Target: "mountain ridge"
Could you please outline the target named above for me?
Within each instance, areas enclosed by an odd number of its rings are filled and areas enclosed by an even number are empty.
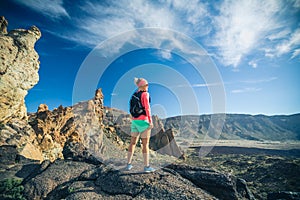
[[[300,140],[300,114],[286,115],[277,115],[271,116],[261,115],[239,114],[225,114],[225,118],[223,128],[219,139],[233,139],[262,140],[282,141],[291,140]],[[185,131],[189,133],[186,134],[191,134],[195,135],[199,137],[203,137],[206,135],[210,125],[210,119],[212,115],[185,115],[183,116],[178,116],[164,119],[163,122],[166,129],[171,128],[175,129],[179,134]]]

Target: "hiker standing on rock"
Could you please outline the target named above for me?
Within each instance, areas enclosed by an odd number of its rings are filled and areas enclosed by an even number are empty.
[[[152,172],[156,170],[149,166],[149,143],[151,134],[151,130],[153,127],[151,115],[150,102],[150,97],[148,91],[148,83],[146,79],[142,78],[134,78],[134,82],[138,88],[136,92],[132,96],[130,102],[130,112],[132,116],[131,131],[131,139],[130,144],[128,150],[128,162],[126,170],[131,170],[133,166],[131,165],[133,155],[135,148],[140,135],[142,140],[142,150],[144,162],[144,172]]]

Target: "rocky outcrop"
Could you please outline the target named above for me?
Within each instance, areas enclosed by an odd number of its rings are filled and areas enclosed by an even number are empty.
[[[29,123],[32,127],[34,129],[39,146],[43,153],[44,159],[42,160],[48,159],[52,161],[58,158],[63,158],[63,149],[66,143],[70,144],[71,143],[81,143],[88,148],[93,151],[101,152],[103,148],[103,129],[102,125],[103,113],[103,95],[101,89],[95,91],[95,97],[91,100],[85,102],[81,102],[71,107],[65,107],[61,106],[49,112],[47,105],[41,104],[38,109],[37,113],[31,114],[29,117]]]
[[[182,159],[185,159],[184,152],[180,149],[175,140],[173,131],[171,130],[173,129],[168,129],[168,130],[164,132],[163,130],[160,131],[151,137],[150,143],[149,145],[152,150],[156,151],[161,154],[166,155],[174,156],[174,157]]]
[[[149,145],[152,150],[156,151],[161,154],[173,156],[177,158],[184,159],[184,153],[179,147],[176,142],[175,138],[174,133],[171,129],[165,130],[162,121],[157,117],[159,116],[153,116],[152,118],[154,127],[151,131],[151,136],[150,145]]]
[[[8,22],[3,15],[2,17],[1,15],[0,20],[0,34],[7,34],[7,30]]]
[[[1,92],[0,101],[0,123],[5,123],[14,118],[21,119],[26,119],[27,113],[24,99],[27,94],[27,91],[33,87],[38,82],[39,78],[38,72],[39,64],[38,55],[34,48],[36,41],[41,37],[41,33],[37,27],[33,26],[28,30],[22,29],[18,29],[7,32],[7,22],[4,17],[1,17],[0,22],[0,83],[0,94]]]

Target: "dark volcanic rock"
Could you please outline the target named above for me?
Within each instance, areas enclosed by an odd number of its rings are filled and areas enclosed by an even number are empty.
[[[267,197],[268,200],[299,200],[300,198],[300,192],[295,192],[285,191],[281,191],[279,192],[269,193]]]
[[[245,181],[241,179],[237,179],[237,178],[229,174],[223,174],[209,169],[205,169],[197,167],[193,167],[185,165],[170,165],[166,167],[175,171],[185,178],[189,180],[199,187],[209,192],[215,196],[221,199],[227,199],[229,200],[245,198],[248,199],[254,199],[254,197],[248,188]]]
[[[184,157],[184,155],[182,151],[181,151],[174,138],[174,134],[172,130],[170,129],[164,132],[163,129],[151,137],[149,147],[150,145],[150,148],[159,153],[168,155],[183,159]]]
[[[93,167],[94,166],[83,162],[66,161],[62,160],[57,160],[49,166],[44,171],[28,181],[24,185],[24,193],[28,199],[42,199],[46,198],[48,194],[52,191],[58,186],[66,183],[77,178],[82,172]]]
[[[76,161],[80,161],[88,163],[97,165],[102,163],[94,157],[82,143],[76,142],[77,143],[71,142],[66,142],[63,149],[63,153],[64,159],[70,159]]]
[[[28,199],[112,199],[190,199],[217,199],[199,188],[189,181],[183,178],[179,175],[159,170],[153,173],[133,173],[118,171],[103,165],[96,167],[95,166],[80,162],[66,161],[57,161],[52,164],[44,171],[25,184],[25,192]]]
[[[94,165],[83,162],[79,162],[64,160],[58,160],[51,164],[42,164],[39,170],[29,179],[24,182],[25,194],[28,199],[209,199],[254,199],[251,193],[248,189],[245,182],[232,176],[213,171],[194,167],[179,165],[174,165],[158,170],[153,173],[119,171],[104,165]]]

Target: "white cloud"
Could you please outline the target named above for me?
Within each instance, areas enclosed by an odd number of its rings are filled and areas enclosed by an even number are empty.
[[[291,30],[289,29],[286,29],[282,30],[278,32],[271,33],[271,34],[267,36],[267,39],[271,40],[271,41],[280,39],[285,38],[291,33]]]
[[[300,45],[300,28],[299,28],[294,31],[296,32],[291,33],[290,38],[277,45],[274,54],[275,52],[276,56],[280,56],[287,53],[291,52],[294,48]],[[292,57],[294,57],[295,54],[294,53]]]
[[[99,42],[124,32],[133,30],[137,28],[150,27],[156,27],[174,29],[178,27],[177,22],[174,17],[173,13],[166,9],[161,6],[154,4],[149,1],[141,1],[137,0],[129,1],[124,1],[111,1],[109,6],[99,3],[92,3],[88,2],[81,6],[81,12],[86,13],[90,16],[84,17],[75,17],[75,22],[80,30],[86,30],[86,35],[84,34],[80,35],[76,38],[78,42],[82,42],[84,44],[87,40],[87,34],[91,34],[89,38],[93,38],[88,40],[89,45],[95,45],[99,44]]]
[[[279,78],[276,77],[272,77],[263,79],[251,80],[247,80],[239,81],[242,83],[254,84],[261,83],[270,82],[275,80]]]
[[[78,44],[92,48],[107,39],[125,32],[141,28],[150,27],[175,30],[197,39],[200,45],[205,42],[206,47],[210,48],[215,55],[216,59],[220,60],[223,65],[228,66],[234,66],[235,71],[243,59],[254,52],[260,51],[264,52],[266,57],[272,58],[290,53],[292,58],[300,55],[296,49],[299,44],[299,31],[292,32],[291,20],[283,18],[284,13],[299,13],[299,0],[295,0],[288,3],[281,0],[271,0],[267,1],[253,0],[254,1],[243,0],[235,1],[231,0],[227,0],[211,3],[207,3],[196,0],[161,0],[157,1],[137,0],[126,1],[124,0],[112,0],[108,3],[99,1],[82,1],[75,6],[69,8],[69,14],[63,6],[63,0],[44,1],[40,0],[29,0],[25,1],[19,0],[13,0],[55,20],[64,17],[68,17],[72,22],[73,28],[64,28],[48,31],[58,36],[75,42]],[[154,38],[140,37],[142,43],[157,42]],[[257,58],[254,57],[248,64],[254,68],[258,66]],[[117,47],[111,47],[116,50],[121,48],[124,43],[117,45]],[[162,56],[168,59],[170,55],[164,51]],[[155,44],[158,48],[161,44]],[[213,7],[217,12],[211,9]],[[215,46],[217,50],[215,53]]]
[[[244,93],[253,92],[257,92],[261,90],[261,88],[242,88],[244,89],[240,89],[232,90],[231,93]]]
[[[254,60],[250,60],[252,61],[248,62],[248,66],[249,65],[254,68],[257,68],[257,62]]]
[[[292,59],[300,55],[300,49],[296,49],[296,51],[295,49],[291,58]]]
[[[223,83],[211,83],[207,84],[209,83],[205,83],[203,84],[194,84],[191,86],[196,87],[203,87],[218,86],[225,84]]]
[[[218,49],[222,57],[222,62],[226,65],[231,65],[235,67],[241,62],[242,58],[256,48],[260,46],[261,41],[267,34],[281,27],[277,20],[276,15],[280,13],[281,9],[281,1],[274,0],[266,1],[255,0],[253,1],[244,0],[238,1],[232,1],[228,0],[223,2],[220,8],[220,16],[215,17],[216,34],[213,39],[214,39],[213,43]]]
[[[203,36],[208,34],[211,30],[213,26],[208,26],[209,16],[207,5],[197,0],[191,1],[174,0],[160,1],[134,0],[129,1],[121,0],[112,0],[108,4],[101,2],[91,2],[87,1],[80,4],[76,9],[77,15],[72,15],[72,23],[76,29],[66,30],[62,33],[57,33],[56,35],[76,42],[89,47],[94,47],[104,40],[128,31],[136,29],[149,27],[154,28],[160,28],[174,30],[192,36]]]
[[[48,17],[50,17],[50,19],[58,19],[62,17],[70,17],[68,13],[64,7],[63,6],[63,0],[13,0],[18,3],[26,6],[33,10],[34,10]]]
[[[295,0],[293,6],[295,8],[299,9],[300,7],[300,0]]]
[[[166,50],[164,51],[162,51],[161,54],[164,59],[170,60],[172,57],[172,55],[170,51]]]

